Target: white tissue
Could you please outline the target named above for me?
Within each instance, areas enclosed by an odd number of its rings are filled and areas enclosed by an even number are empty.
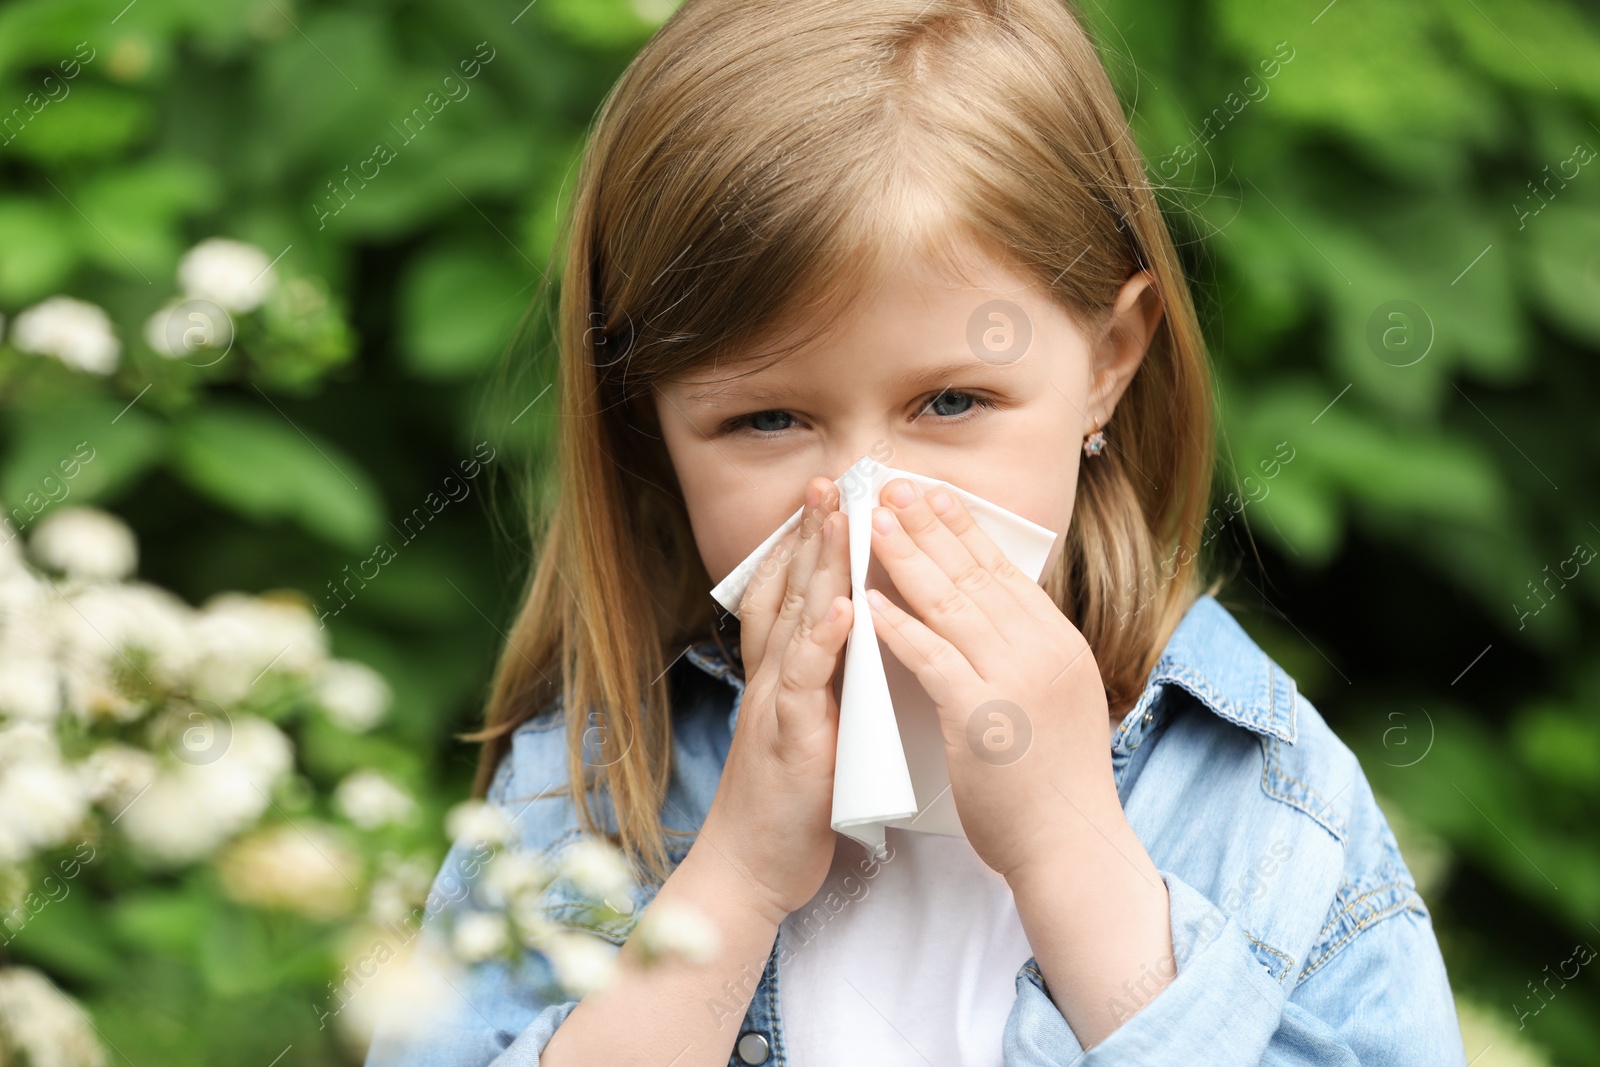
[[[864,592],[869,585],[915,616],[871,551],[871,514],[883,485],[898,476],[911,480],[922,492],[943,485],[961,500],[977,523],[1019,569],[1037,581],[1058,534],[949,483],[904,470],[885,467],[869,455],[861,458],[836,480],[848,521],[851,598],[857,607],[845,651],[831,821],[832,828],[862,843],[878,858],[886,854],[885,826],[965,837],[950,790],[943,736],[935,706],[916,679],[878,639]],[[803,505],[712,590],[712,596],[729,611],[736,612],[745,589],[769,551],[802,519]]]

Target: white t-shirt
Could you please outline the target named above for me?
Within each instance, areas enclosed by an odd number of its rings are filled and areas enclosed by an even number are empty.
[[[864,845],[839,834],[830,875],[810,902],[785,920],[779,938],[794,954],[780,959],[778,981],[782,1033],[792,1067],[834,1067],[845,1063],[930,1064],[936,1067],[1002,1067],[1002,1033],[1016,998],[1016,974],[1032,954],[1006,880],[982,862],[966,839],[887,827],[888,858],[874,863]]]

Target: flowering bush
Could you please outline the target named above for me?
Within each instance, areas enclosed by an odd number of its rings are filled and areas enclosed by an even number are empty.
[[[691,907],[654,904],[635,915],[635,879],[618,850],[601,841],[583,837],[552,858],[536,854],[518,845],[511,820],[502,809],[478,800],[456,804],[447,817],[447,832],[456,844],[429,893],[424,869],[396,870],[375,889],[366,927],[351,932],[350,944],[366,951],[352,951],[320,1017],[337,1016],[343,1037],[359,1055],[381,1021],[392,1038],[419,1040],[473,1008],[461,1003],[467,967],[494,962],[513,963],[528,950],[536,950],[549,966],[550,979],[538,987],[537,968],[518,971],[538,988],[529,989],[551,1002],[580,998],[608,986],[616,974],[616,943],[631,935],[645,967],[672,958],[703,962],[716,950],[718,935],[706,916]],[[552,919],[547,894],[558,881],[576,891],[576,907],[559,921]],[[422,934],[420,923],[431,915],[431,934]]]
[[[147,317],[133,351],[134,365],[124,363],[124,346],[104,308],[66,295],[53,295],[17,313],[5,345],[0,345],[0,381],[20,391],[18,399],[62,389],[62,383],[50,384],[51,372],[38,363],[38,356],[53,359],[70,376],[79,374],[106,377],[123,370],[128,383],[138,380],[160,385],[159,400],[188,398],[201,383],[247,378],[272,387],[302,389],[351,357],[354,337],[320,282],[300,275],[280,281],[278,270],[263,248],[229,238],[213,237],[199,242],[181,258],[177,271],[178,292]]]
[[[445,817],[448,836],[480,858],[485,877],[439,921],[445,954],[403,953],[425,916],[445,902],[428,892],[433,863],[425,854],[403,856],[385,845],[384,830],[416,823],[420,806],[408,787],[377,768],[360,767],[342,776],[322,804],[297,761],[293,734],[314,719],[350,738],[379,724],[391,701],[388,683],[369,666],[330,655],[325,632],[299,594],[220,594],[194,609],[166,590],[134,579],[138,548],[130,529],[106,511],[69,506],[49,512],[26,543],[6,524],[0,550],[0,926],[8,943],[90,866],[123,868],[122,894],[161,885],[172,870],[203,865],[213,871],[221,896],[238,904],[324,923],[348,921],[351,944],[398,929],[401,943],[380,959],[383,980],[340,991],[361,1004],[353,1011],[319,1008],[319,1019],[337,1013],[343,1037],[359,1053],[381,1013],[416,996],[419,1005],[399,1014],[410,1027],[426,1026],[441,999],[423,994],[447,972],[531,947],[546,953],[556,976],[548,996],[584,995],[611,977],[612,947],[584,930],[610,928],[631,911],[634,879],[614,848],[583,840],[552,864],[517,847],[511,821],[501,809],[476,800],[456,804]],[[104,1053],[71,1000],[38,968],[0,966],[0,1047],[28,1053],[30,1063],[100,1064]],[[672,952],[701,959],[713,942],[702,917],[650,911],[640,933],[652,959]],[[542,894],[559,877],[596,902],[578,921],[559,925],[545,918]]]
[[[332,658],[311,613],[290,594],[256,597],[225,593],[195,610],[167,591],[132,579],[137,549],[129,529],[107,512],[71,507],[50,512],[26,543],[5,523],[0,548],[0,925],[8,945],[89,865],[125,864],[141,872],[132,882],[157,884],[167,870],[217,859],[224,890],[236,900],[325,918],[351,909],[363,862],[306,821],[288,819],[277,799],[295,774],[294,746],[285,728],[298,717],[320,714],[333,723],[370,725],[387,701],[386,683],[367,666]],[[36,969],[0,970],[15,997],[48,1002]],[[0,1010],[11,1039],[29,1048],[60,1027],[22,1025]],[[275,808],[271,827],[253,830]],[[31,1062],[54,1062],[35,1050]]]

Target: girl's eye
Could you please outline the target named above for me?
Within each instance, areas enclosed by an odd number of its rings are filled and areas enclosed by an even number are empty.
[[[754,413],[736,418],[729,423],[731,429],[747,425],[758,434],[770,435],[780,432],[788,427],[782,424],[782,420],[794,418],[782,410],[769,410]]]
[[[964,391],[947,389],[934,396],[919,412],[918,417],[931,412],[942,415],[940,421],[949,422],[962,422],[974,417],[978,411],[994,408],[995,400]],[[941,402],[952,398],[964,399],[971,404],[964,410],[953,413],[946,413]]]
[[[975,417],[979,411],[996,407],[995,400],[964,391],[946,389],[937,394],[917,412],[917,419],[930,413],[938,416],[937,421],[945,423],[960,423]],[[791,427],[782,420],[793,420],[793,416],[782,410],[774,409],[747,414],[729,420],[723,427],[725,433],[747,432],[752,435],[775,437]],[[951,407],[962,407],[964,402],[965,410],[950,411]]]

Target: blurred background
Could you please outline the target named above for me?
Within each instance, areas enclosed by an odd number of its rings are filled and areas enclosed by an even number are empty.
[[[222,1064],[359,1064],[366,1021],[345,1007],[350,965],[425,894],[469,788],[476,750],[452,736],[473,726],[530,557],[516,484],[547,469],[555,403],[543,321],[530,316],[585,132],[605,91],[673,7],[669,0],[330,0],[11,0],[0,7],[0,494],[7,518],[0,572],[0,1062]],[[1218,371],[1226,458],[1206,539],[1228,605],[1362,759],[1429,904],[1457,994],[1467,1055],[1476,1066],[1592,1063],[1600,1038],[1600,982],[1587,964],[1600,944],[1600,564],[1600,418],[1600,14],[1571,0],[1084,2],[1189,266]]]

